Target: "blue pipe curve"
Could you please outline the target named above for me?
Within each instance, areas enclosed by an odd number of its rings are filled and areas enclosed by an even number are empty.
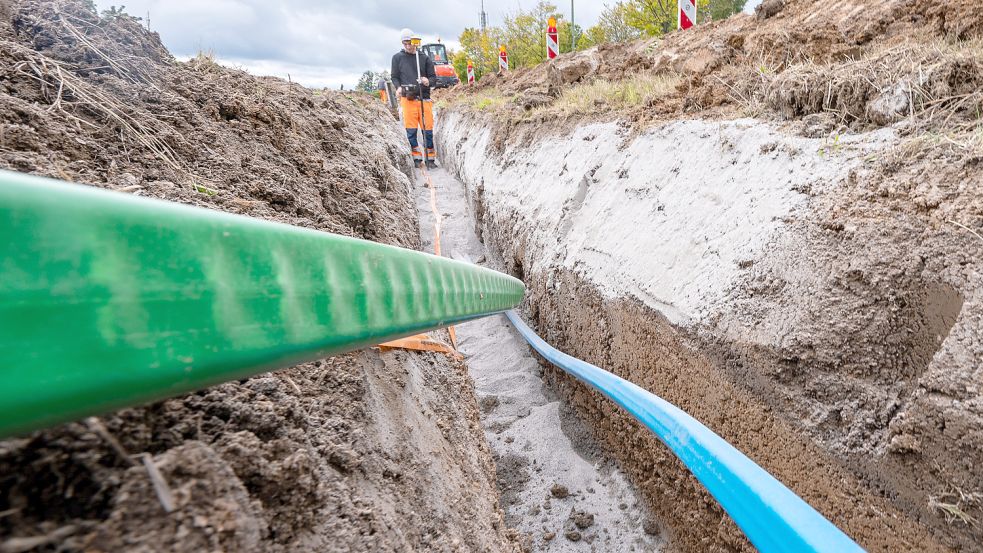
[[[628,381],[553,348],[532,331],[512,309],[505,315],[527,342],[545,359],[594,388],[622,407],[654,433],[678,457],[717,500],[742,530],[754,546],[763,553],[782,552],[804,552],[847,553],[864,551],[861,547],[817,511],[753,461],[697,420],[672,404]]]

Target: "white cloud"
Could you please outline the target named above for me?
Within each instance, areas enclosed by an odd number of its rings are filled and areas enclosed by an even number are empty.
[[[342,84],[347,89],[351,89],[361,76],[361,72],[350,72],[323,66],[315,66],[268,60],[225,58],[218,57],[215,61],[226,66],[246,70],[252,75],[277,77],[294,82],[300,83],[307,87],[324,88],[339,88]]]
[[[308,86],[353,87],[362,71],[388,69],[391,56],[400,49],[399,30],[408,26],[429,41],[439,37],[451,48],[458,46],[456,39],[464,28],[478,26],[479,0],[320,0],[130,0],[126,2],[126,12],[145,19],[149,11],[151,29],[159,32],[165,45],[176,57],[189,57],[200,51],[211,51],[222,63],[239,65],[258,75],[286,76]],[[533,7],[537,0],[485,0],[489,25],[499,25],[506,14]],[[605,2],[578,0],[576,4],[576,21],[584,27],[595,24]],[[118,4],[120,0],[95,0],[100,10]],[[558,0],[555,5],[569,18],[570,3]]]
[[[744,13],[753,13],[755,8],[760,4],[762,0],[748,0],[745,5],[744,9]]]

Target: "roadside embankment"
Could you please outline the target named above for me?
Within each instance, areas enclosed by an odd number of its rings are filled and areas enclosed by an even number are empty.
[[[0,442],[0,550],[115,551],[513,551],[515,546],[498,504],[494,465],[482,431],[472,384],[464,365],[439,354],[365,350],[221,385],[146,406],[129,409]],[[309,90],[295,84],[221,67],[205,55],[184,63],[174,60],[153,33],[125,14],[100,17],[82,1],[0,2],[0,167],[64,180],[414,248],[420,245],[404,134],[375,98]],[[169,489],[173,511],[166,512],[159,497]]]

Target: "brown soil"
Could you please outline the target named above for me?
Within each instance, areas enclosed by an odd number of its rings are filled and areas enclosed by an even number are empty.
[[[474,91],[461,87],[443,97],[455,110],[466,111],[470,95],[498,93],[508,100],[495,110],[472,110],[472,116],[494,128],[496,154],[539,141],[588,122],[617,120],[637,130],[672,119],[756,117],[775,120],[789,132],[835,140],[840,133],[892,126],[902,138],[897,147],[866,162],[830,194],[811,193],[810,209],[791,217],[785,238],[767,246],[768,259],[748,267],[745,281],[732,292],[730,311],[701,329],[675,328],[658,313],[629,300],[607,301],[572,274],[529,274],[521,226],[501,207],[484,205],[481,183],[467,183],[482,236],[502,254],[513,273],[526,277],[531,318],[545,338],[565,351],[616,372],[684,408],[759,462],[871,551],[978,551],[983,540],[983,433],[980,369],[983,364],[983,263],[983,204],[978,183],[983,182],[983,47],[983,9],[978,1],[899,0],[864,4],[793,0],[772,2],[757,16],[740,16],[654,41],[604,47],[488,81]],[[669,526],[675,546],[687,551],[750,550],[750,545],[707,493],[661,444],[606,400],[560,373],[554,381],[651,501],[650,505]],[[597,77],[613,80],[640,71],[676,73],[685,79],[676,92],[626,111],[605,110],[562,121],[525,107],[531,97],[556,99],[560,91]]]
[[[943,544],[922,526],[911,524],[895,504],[877,491],[885,478],[877,472],[858,474],[831,461],[822,447],[805,440],[796,425],[775,417],[772,409],[739,376],[721,372],[713,349],[698,337],[676,330],[657,313],[630,300],[604,301],[592,289],[569,274],[557,275],[559,293],[544,294],[546,279],[538,279],[531,296],[538,328],[548,329],[548,339],[567,352],[601,366],[615,368],[616,373],[686,410],[751,457],[870,551],[945,551]],[[595,434],[610,451],[620,451],[619,459],[645,495],[659,518],[669,527],[674,548],[683,551],[752,551],[751,545],[705,489],[650,432],[600,394],[591,391],[554,368],[548,372],[551,381],[587,420],[591,420]]]
[[[0,442],[0,551],[509,551],[515,542],[503,525],[493,465],[480,425],[472,387],[463,365],[436,354],[381,353],[366,350],[216,387],[173,399]],[[313,91],[277,79],[257,77],[218,66],[208,57],[177,63],[153,35],[129,17],[99,18],[78,0],[0,3],[0,167],[410,247],[420,244],[403,135],[388,112],[370,97]],[[173,496],[174,512],[166,513],[149,476],[148,463],[157,467]]]

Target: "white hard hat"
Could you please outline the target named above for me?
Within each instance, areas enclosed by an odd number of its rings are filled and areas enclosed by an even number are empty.
[[[413,38],[413,34],[412,30],[408,28],[405,28],[401,30],[401,41],[407,41],[412,39]]]

